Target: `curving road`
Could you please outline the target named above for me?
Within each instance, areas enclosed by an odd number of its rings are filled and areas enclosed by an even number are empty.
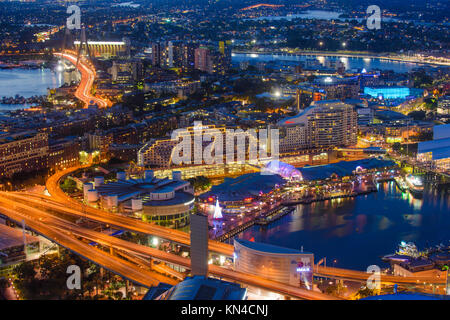
[[[148,223],[142,221],[117,214],[113,214],[105,211],[87,206],[72,198],[63,192],[59,186],[60,180],[64,177],[77,170],[89,167],[87,166],[80,166],[66,169],[55,174],[48,179],[46,183],[46,188],[52,197],[33,195],[33,196],[45,201],[49,205],[53,205],[58,207],[67,209],[68,213],[76,215],[129,230],[145,234],[157,236],[161,238],[169,240],[185,245],[190,245],[190,235],[182,231],[171,229]],[[209,250],[229,256],[233,255],[234,250],[233,246],[216,241],[209,240]],[[67,204],[70,204],[70,211],[67,207]]]
[[[50,226],[49,219],[41,216],[43,214],[32,210],[15,210],[19,207],[13,203],[6,203],[8,208],[15,208],[14,210],[6,208],[4,199],[2,199],[2,204],[1,213],[7,216],[11,219],[19,223],[23,220],[26,223],[27,227],[49,239],[89,260],[94,262],[103,267],[133,282],[148,287],[156,286],[160,282],[175,284],[179,282],[172,279],[151,271],[140,268],[129,262],[112,255],[106,253],[76,238],[73,233],[67,230],[60,230]]]
[[[76,91],[74,95],[84,103],[86,107],[90,105],[95,104],[100,108],[105,108],[109,106],[108,101],[100,98],[98,98],[91,94],[91,90],[96,76],[96,72],[93,66],[89,65],[81,59],[80,59],[77,67],[81,74],[81,79]],[[72,64],[77,65],[77,58],[75,55],[68,53],[56,53],[53,55],[66,59],[72,63]]]
[[[116,249],[126,252],[125,256],[130,257],[126,254],[137,255],[179,265],[190,269],[191,260],[171,253],[130,242],[88,229],[83,228],[56,216],[48,210],[34,208],[34,204],[20,203],[15,200],[9,199],[9,194],[1,193],[0,198],[1,213],[18,222],[24,220],[27,226],[57,243],[102,266],[134,282],[148,286],[157,285],[160,281],[175,285],[177,281],[156,273],[141,269],[130,263],[95,248],[76,238],[80,237]],[[218,277],[261,288],[297,298],[315,300],[333,300],[337,298],[317,292],[296,287],[255,276],[213,265],[209,265],[209,273]],[[157,267],[160,271],[168,273],[163,267]],[[6,209],[6,207],[15,209]]]
[[[32,208],[40,208],[37,210],[42,210],[40,218],[47,212],[52,212],[53,216],[52,221],[46,220],[57,228],[62,228],[87,239],[110,246],[114,247],[117,242],[116,238],[103,235],[100,237],[94,237],[97,233],[93,231],[87,231],[75,225],[69,223],[65,220],[54,216],[55,214],[64,215],[71,215],[77,217],[83,217],[85,214],[76,209],[70,208],[51,200],[44,196],[28,195],[16,193],[0,193],[0,199],[7,199],[16,203],[16,206],[22,206],[26,205]],[[314,275],[356,281],[366,281],[370,275],[366,272],[354,270],[319,266],[314,269]],[[386,284],[398,283],[399,284],[420,284],[424,283],[444,284],[446,279],[433,277],[403,277],[381,274],[381,281]],[[155,226],[128,218],[123,218],[132,221],[126,223],[114,222],[113,218],[98,217],[88,214],[86,214],[90,219],[112,225],[120,225],[121,228],[128,229],[149,234],[154,234],[159,231],[160,226],[155,230],[149,230],[149,228],[131,227],[127,227],[127,223],[138,222],[143,224],[148,227],[155,227]],[[160,237],[190,246],[189,234],[181,232],[183,237],[177,238],[178,231],[172,234],[159,234]],[[120,250],[128,251],[133,248],[130,252],[135,253],[143,253],[140,249],[133,244],[129,244],[133,247],[128,247],[121,243]],[[221,248],[227,250],[223,254],[231,257],[234,250],[233,246],[227,244],[219,243]],[[161,258],[160,251],[153,248],[149,256]],[[208,245],[216,251],[218,249],[210,245],[215,242],[210,240]],[[160,259],[164,261],[179,264],[174,260]],[[177,231],[164,228],[168,231]],[[120,220],[122,217],[115,215]],[[102,242],[102,240],[107,239],[107,242]],[[148,249],[144,253],[149,253]],[[186,266],[184,263],[179,265]]]
[[[72,236],[71,242],[57,242],[86,257],[84,250],[86,244],[75,237],[80,237],[120,250],[120,254],[131,261],[140,257],[154,259],[190,268],[190,260],[173,254],[118,239],[110,236],[77,226],[62,218],[67,216],[78,217],[84,217],[99,222],[119,227],[128,230],[156,236],[189,246],[190,242],[189,234],[176,230],[166,228],[117,214],[110,213],[84,205],[64,193],[59,186],[61,178],[82,167],[75,167],[60,172],[47,179],[47,188],[52,197],[33,194],[5,192],[0,192],[0,208],[2,213],[11,211],[11,208],[18,209],[26,213],[27,222],[44,224],[38,232],[47,236],[57,232],[61,234],[67,233]],[[330,296],[274,282],[260,277],[244,274],[210,264],[210,273],[226,279],[266,289],[283,294],[305,299],[330,299]],[[370,275],[364,272],[353,270],[318,266],[314,270],[314,275],[357,281],[365,281]],[[403,277],[381,274],[381,281],[386,284],[396,283],[401,284],[416,284],[427,283],[441,284],[445,283],[445,279],[434,277]],[[232,245],[209,240],[209,250],[228,256],[232,256],[234,249]],[[147,282],[160,281],[162,275],[146,273]],[[135,282],[142,283],[141,278],[132,272],[130,279]],[[108,261],[101,260],[99,264],[106,263],[113,271],[116,265],[110,266]],[[55,241],[61,240],[55,236],[49,236]],[[159,271],[167,270],[163,264]],[[92,261],[97,261],[95,257],[91,256]],[[85,246],[81,249],[79,241]],[[116,273],[126,272],[119,269]]]
[[[101,210],[85,206],[80,203],[63,192],[59,186],[61,178],[83,167],[74,167],[57,173],[49,178],[46,185],[47,189],[54,199],[61,203],[71,203],[73,208],[77,208],[81,206],[85,207],[86,212],[92,213],[92,219],[101,219],[105,222],[112,225],[116,225],[126,229],[156,236],[190,246],[190,239],[189,234],[179,231],[158,226],[115,214],[111,214]],[[319,266],[314,275],[320,276],[344,279],[358,281],[366,281],[370,275],[362,271],[346,269],[325,267]],[[381,275],[381,281],[388,284],[395,283],[402,283],[415,284],[423,282],[441,284],[445,282],[445,279],[426,277],[404,277],[388,275]],[[232,256],[235,248],[231,245],[212,240],[209,240],[209,250],[218,253],[228,256]],[[80,215],[79,208],[77,213]]]

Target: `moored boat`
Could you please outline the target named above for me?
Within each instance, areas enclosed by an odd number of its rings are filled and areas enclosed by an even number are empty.
[[[407,184],[410,191],[411,192],[414,194],[422,194],[424,189],[423,183],[421,177],[410,174],[408,174],[405,178]]]

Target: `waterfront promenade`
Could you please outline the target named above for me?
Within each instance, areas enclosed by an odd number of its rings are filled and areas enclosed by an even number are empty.
[[[420,55],[414,56],[401,55],[389,53],[376,54],[368,52],[337,51],[332,52],[328,51],[301,51],[285,50],[277,51],[271,50],[259,52],[242,50],[244,51],[233,51],[234,54],[263,55],[299,56],[313,56],[336,57],[361,58],[364,59],[375,59],[407,63],[425,64],[437,66],[450,66],[450,59],[441,57],[440,58],[429,56]]]

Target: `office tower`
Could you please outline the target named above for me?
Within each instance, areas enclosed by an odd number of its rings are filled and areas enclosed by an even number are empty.
[[[204,215],[198,214],[193,214],[191,217],[191,231],[190,235],[191,247],[191,271],[192,275],[207,276],[208,272],[208,217]]]

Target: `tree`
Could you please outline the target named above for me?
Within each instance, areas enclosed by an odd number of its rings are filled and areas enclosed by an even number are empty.
[[[414,82],[414,87],[421,88],[423,88],[432,85],[433,81],[433,77],[427,74],[425,70],[422,69],[418,71],[412,73],[412,78]]]
[[[28,261],[20,264],[14,268],[14,272],[16,276],[19,280],[30,281],[35,278],[36,272],[34,268],[34,264],[30,261]]]
[[[4,278],[0,278],[0,290],[5,290],[9,285],[8,281]]]
[[[365,287],[358,289],[357,296],[360,298],[358,299],[362,299],[371,296],[377,295],[377,290],[373,289],[370,289],[366,287]]]
[[[339,296],[346,292],[347,290],[347,288],[339,281],[334,284],[328,286],[325,291],[326,291],[327,294],[335,296]]]
[[[195,191],[201,191],[206,190],[211,186],[211,182],[210,179],[204,176],[199,176],[192,178],[188,179],[188,180],[191,184],[194,187]]]
[[[410,117],[414,119],[415,120],[424,120],[426,116],[426,112],[424,111],[420,111],[421,110],[417,111],[413,111],[408,114],[408,117]]]
[[[67,178],[66,178],[62,184],[61,187],[63,190],[63,191],[71,193],[72,192],[77,188],[76,182],[74,180]]]
[[[424,105],[423,105],[426,110],[430,110],[433,111],[437,109],[437,99],[433,98],[428,98],[424,99]]]

